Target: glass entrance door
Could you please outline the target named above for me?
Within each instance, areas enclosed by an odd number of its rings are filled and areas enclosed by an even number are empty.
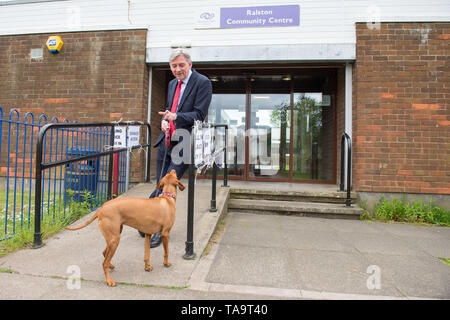
[[[290,79],[284,81],[282,76],[256,76],[251,78],[251,95],[248,120],[247,126],[249,129],[247,133],[248,147],[248,176],[250,179],[255,178],[280,178],[289,179],[290,112],[291,108],[290,95]]]
[[[246,76],[211,76],[210,78],[213,85],[213,94],[211,104],[208,115],[208,122],[216,124],[228,124],[227,161],[228,175],[231,177],[237,177],[241,179],[245,179],[245,140],[246,96]],[[220,170],[217,175],[222,175],[224,170]],[[221,131],[219,134],[225,135]]]
[[[293,131],[292,162],[292,169],[291,171],[293,179],[331,181],[335,175],[335,115],[332,96],[332,91],[330,77],[317,77],[298,76],[293,79],[293,113],[292,127]]]
[[[227,70],[227,75],[209,75],[213,85],[213,96],[207,120],[212,123],[229,125],[227,159],[229,177],[244,180],[258,180],[298,182],[307,181],[334,182],[336,173],[335,167],[336,161],[335,151],[336,139],[335,129],[334,76],[322,71],[315,71],[308,75],[299,75],[294,73],[287,75],[254,74],[250,75],[232,75],[232,70]]]

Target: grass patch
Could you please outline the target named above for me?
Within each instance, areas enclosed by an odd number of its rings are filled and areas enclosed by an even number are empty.
[[[450,265],[450,259],[448,258],[437,258],[440,260],[444,263],[448,265],[449,267]]]
[[[0,239],[8,237],[10,233],[15,233],[15,229],[28,228],[31,220],[30,217],[34,216],[34,194],[30,197],[30,193],[22,193],[18,192],[14,195],[14,190],[10,190],[8,194],[5,189],[0,192]]]
[[[92,197],[90,193],[85,191],[81,202],[73,201],[68,201],[67,207],[64,210],[64,203],[57,199],[54,203],[49,206],[44,203],[43,208],[43,216],[41,222],[41,227],[42,239],[44,240],[55,234],[93,210],[92,205]],[[31,219],[26,221],[20,229],[20,225],[16,227],[15,233],[8,238],[0,242],[0,258],[15,251],[29,247],[33,244],[34,238],[34,207],[33,205]],[[5,217],[4,216],[0,218],[0,222],[4,222],[0,226],[5,227]],[[72,198],[73,193],[69,192],[69,198]],[[3,232],[2,236],[5,236]]]
[[[7,273],[11,274],[14,273],[14,270],[7,268],[0,268],[0,273]]]
[[[364,207],[365,212],[362,216],[362,219],[369,219],[385,221],[406,222],[411,223],[450,226],[450,211],[446,210],[435,205],[431,200],[425,205],[422,200],[406,202],[406,195],[401,200],[395,198],[391,201],[383,198],[380,199],[379,203],[375,204],[373,212],[371,212]]]
[[[217,242],[224,230],[227,222],[227,214],[225,217],[219,220],[213,233],[212,234],[210,239],[208,243],[204,249],[201,255],[201,257],[208,255],[211,249],[213,244],[217,243]]]

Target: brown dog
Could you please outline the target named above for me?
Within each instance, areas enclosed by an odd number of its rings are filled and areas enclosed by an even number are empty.
[[[168,260],[168,247],[169,233],[175,221],[175,208],[177,185],[182,192],[186,187],[178,180],[175,170],[172,171],[161,179],[156,188],[163,188],[161,195],[157,198],[146,199],[136,198],[118,198],[104,203],[90,219],[86,223],[81,226],[72,228],[66,227],[67,230],[78,230],[85,227],[98,217],[98,226],[106,241],[106,247],[103,253],[104,258],[103,267],[108,286],[114,286],[117,284],[110,278],[109,269],[115,268],[110,262],[118,246],[123,225],[129,226],[139,230],[145,234],[145,250],[144,254],[145,270],[149,271],[153,270],[150,264],[150,241],[151,235],[160,232],[162,239],[164,250],[164,265],[169,268],[171,264]]]

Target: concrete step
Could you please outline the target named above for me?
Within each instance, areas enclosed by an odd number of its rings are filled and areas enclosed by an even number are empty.
[[[345,204],[309,202],[285,201],[260,200],[248,199],[230,199],[228,202],[228,211],[264,214],[271,214],[290,215],[316,217],[327,218],[352,219],[359,219],[364,210],[357,206],[346,207]]]
[[[275,190],[265,190],[237,188],[231,188],[230,193],[230,199],[247,199],[260,200],[283,201],[308,202],[329,203],[334,203],[345,204],[346,196],[346,192],[334,191],[336,192],[316,191],[297,191]],[[351,203],[356,203],[357,195],[355,192],[351,192]]]

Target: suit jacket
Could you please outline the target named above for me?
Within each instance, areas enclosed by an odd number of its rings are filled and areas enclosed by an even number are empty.
[[[187,84],[178,106],[176,113],[178,118],[174,121],[175,129],[179,129],[182,128],[191,131],[195,120],[204,121],[208,113],[208,108],[209,108],[212,96],[212,85],[209,79],[192,69],[192,74]],[[167,105],[165,109],[170,111],[174,97],[178,81],[179,79],[175,78],[169,82],[168,89]],[[162,132],[153,147],[157,147],[164,139],[165,134]]]

